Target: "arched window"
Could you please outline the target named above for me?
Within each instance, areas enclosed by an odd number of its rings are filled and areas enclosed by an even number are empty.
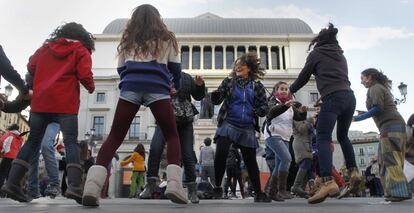
[[[223,69],[223,47],[221,46],[216,46],[215,49],[215,69]]]
[[[272,69],[278,70],[280,69],[279,52],[279,48],[274,46],[272,46],[271,49],[271,55],[272,65]]]
[[[246,50],[244,46],[238,46],[237,49],[237,58],[238,58],[247,52],[246,51]]]
[[[192,69],[200,69],[200,60],[201,62],[200,47],[198,46],[194,46],[192,50]]]
[[[260,49],[260,57],[259,55],[261,62],[262,66],[266,69],[269,69],[268,62],[268,48],[264,46],[261,46]]]
[[[189,69],[189,47],[187,46],[182,46],[181,49],[181,65],[182,69]]]
[[[234,57],[234,48],[233,46],[229,46],[227,47],[226,48],[226,69],[231,69],[234,61],[235,60]]]
[[[204,62],[204,67],[202,68],[207,69],[212,69],[212,50],[211,46],[206,46],[202,49],[204,49],[204,59],[203,64]]]
[[[248,52],[256,52],[257,54],[257,50],[256,46],[249,46],[248,48]]]

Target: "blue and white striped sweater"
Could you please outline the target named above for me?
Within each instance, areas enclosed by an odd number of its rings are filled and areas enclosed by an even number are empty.
[[[117,69],[119,75],[121,80],[119,87],[122,91],[130,91],[145,92],[165,94],[170,94],[170,87],[171,79],[174,84],[176,89],[180,88],[181,68],[181,64],[173,62],[168,62],[168,64],[159,63],[155,60],[146,62],[132,61],[126,61],[125,64]]]

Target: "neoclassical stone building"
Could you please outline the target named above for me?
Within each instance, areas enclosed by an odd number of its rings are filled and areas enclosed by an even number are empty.
[[[242,54],[248,51],[256,51],[260,57],[267,73],[263,82],[270,92],[273,85],[280,80],[290,83],[294,81],[304,64],[308,53],[308,46],[311,40],[315,35],[307,24],[300,19],[260,18],[222,18],[211,13],[207,13],[193,18],[168,18],[164,20],[169,29],[175,33],[179,44],[183,71],[193,75],[203,75],[209,92],[216,89],[223,79],[230,73],[234,60]],[[81,103],[79,117],[79,140],[84,139],[84,135],[93,128],[96,136],[93,140],[97,142],[98,148],[102,140],[109,134],[119,94],[118,84],[120,80],[116,71],[117,65],[117,54],[116,50],[120,40],[121,34],[127,23],[128,19],[116,19],[107,25],[101,34],[96,34],[96,50],[93,55],[93,71],[97,90],[92,94],[88,94],[84,88],[81,92]],[[148,145],[153,133],[155,125],[155,120],[148,108],[142,107],[137,114],[125,139],[125,143],[119,149],[120,153],[130,152],[135,146],[137,140],[144,142]],[[199,119],[195,121],[195,151],[197,152],[202,140],[206,137],[213,137],[215,130],[215,116],[211,119]],[[313,78],[307,85],[296,94],[297,100],[310,107],[319,97]],[[218,107],[214,110],[217,114]],[[199,103],[195,103],[198,108]]]

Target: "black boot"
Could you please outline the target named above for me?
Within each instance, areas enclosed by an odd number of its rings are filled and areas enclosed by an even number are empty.
[[[261,192],[257,192],[254,198],[254,202],[263,202],[267,203],[272,202],[272,199],[265,194],[266,193]]]
[[[65,196],[70,199],[74,199],[78,204],[82,204],[82,195],[83,191],[82,184],[82,178],[83,172],[82,167],[78,164],[71,163],[67,165],[67,171],[68,187],[65,193]]]
[[[223,199],[223,188],[221,187],[214,187],[213,190],[213,199]]]
[[[298,196],[302,198],[309,198],[309,194],[308,193],[304,191],[304,184],[307,178],[307,171],[303,169],[299,169],[296,176],[293,186],[291,188],[291,192]]]
[[[292,199],[293,197],[287,190],[287,184],[288,172],[286,171],[281,171],[279,172],[278,183],[278,192],[279,196],[283,198],[284,199]]]
[[[188,193],[188,198],[191,202],[192,203],[194,204],[199,203],[199,199],[197,193],[197,183],[195,182],[191,182],[186,184],[187,185]]]
[[[153,195],[157,188],[158,177],[147,177],[147,182],[145,186],[143,191],[140,193],[139,198],[142,199],[153,199]]]
[[[4,185],[1,190],[2,191],[7,194],[7,196],[14,200],[21,202],[28,202],[30,201],[28,197],[23,193],[21,185],[21,181],[30,167],[30,164],[20,159],[16,159],[12,162],[12,166],[9,173],[7,181]]]
[[[269,184],[268,183],[269,187],[268,195],[272,200],[280,202],[285,200],[278,194],[278,177],[274,176],[270,176]]]

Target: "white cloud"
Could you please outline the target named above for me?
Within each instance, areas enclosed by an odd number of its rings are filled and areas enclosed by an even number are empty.
[[[318,12],[308,8],[301,8],[294,5],[283,5],[270,8],[255,8],[251,7],[249,8],[238,8],[233,10],[228,13],[226,17],[234,17],[241,18],[239,17],[260,18],[298,18],[306,22],[312,29],[314,33],[319,32],[321,28],[327,26],[328,22],[333,20],[334,16],[330,15],[322,15],[318,14]]]
[[[339,31],[338,36],[341,46],[345,49],[368,49],[379,45],[383,42],[388,40],[401,39],[405,39],[414,37],[414,33],[402,28],[398,29],[399,28],[383,27],[374,27],[366,28],[351,26],[343,26]]]

